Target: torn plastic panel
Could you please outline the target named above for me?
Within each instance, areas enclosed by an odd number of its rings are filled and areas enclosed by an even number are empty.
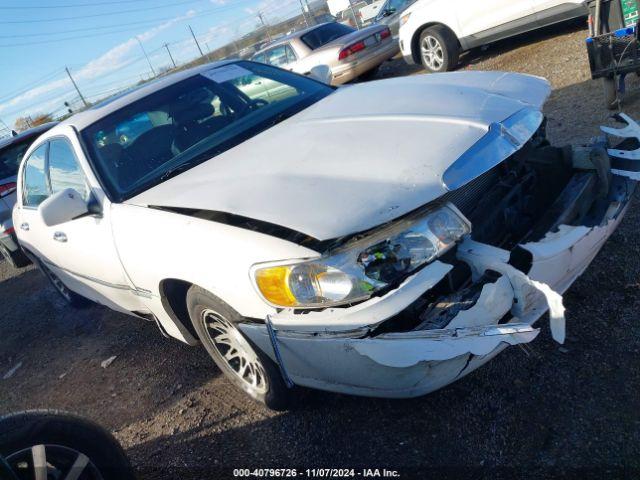
[[[623,138],[630,140],[627,145],[621,145],[614,149],[609,149],[608,154],[615,159],[612,166],[612,173],[640,182],[640,125],[627,115],[623,113],[612,116],[619,122],[627,125],[623,128],[613,128],[604,126],[600,127],[603,132],[614,137]],[[631,149],[622,149],[621,146],[630,146]]]

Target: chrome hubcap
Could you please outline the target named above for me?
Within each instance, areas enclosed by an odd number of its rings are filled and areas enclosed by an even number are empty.
[[[55,445],[36,445],[9,455],[6,459],[7,463],[19,478],[39,480],[53,479],[76,480],[81,479],[102,480],[103,478],[99,471],[87,456],[71,448]]]
[[[437,71],[441,69],[444,63],[444,54],[443,49],[439,41],[434,36],[427,36],[422,40],[421,51],[425,64],[429,69]]]
[[[237,378],[241,379],[246,389],[258,394],[266,394],[268,387],[265,371],[260,360],[252,347],[233,324],[213,310],[205,310],[202,314],[202,318],[206,331],[211,343]]]

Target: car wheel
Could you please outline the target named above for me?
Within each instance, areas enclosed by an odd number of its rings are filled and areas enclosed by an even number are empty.
[[[433,73],[444,72],[454,69],[457,66],[460,52],[457,40],[453,34],[443,26],[438,25],[425,29],[420,36],[420,57],[423,65],[426,70]]]
[[[70,290],[62,281],[43,261],[39,260],[38,263],[39,269],[43,272],[54,288],[68,304],[75,308],[83,308],[88,306],[92,303],[88,299]]]
[[[120,445],[110,433],[95,423],[74,415],[53,411],[29,411],[13,414],[0,418],[0,458],[4,458],[4,467],[12,472],[17,479],[47,479],[80,478],[88,480],[133,480],[135,476],[130,463]]]
[[[27,266],[32,263],[30,260],[21,249],[15,251],[11,251],[5,246],[0,242],[0,252],[7,262],[14,268],[22,268]]]
[[[274,410],[283,410],[289,407],[294,394],[285,384],[279,368],[269,357],[246,338],[237,326],[244,319],[235,310],[209,292],[197,286],[192,286],[187,293],[187,305],[190,316],[199,337],[208,352],[216,364],[233,384],[245,392],[253,399]]]

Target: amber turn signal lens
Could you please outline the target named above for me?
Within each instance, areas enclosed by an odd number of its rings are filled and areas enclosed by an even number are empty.
[[[288,281],[291,269],[285,266],[276,266],[278,267],[267,268],[256,271],[255,277],[257,286],[265,299],[272,304],[285,307],[291,307],[297,304],[296,299],[290,290]]]

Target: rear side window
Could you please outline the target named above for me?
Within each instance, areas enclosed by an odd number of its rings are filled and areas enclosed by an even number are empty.
[[[34,151],[27,160],[24,170],[23,191],[23,206],[36,207],[46,199],[49,195],[46,178],[45,169],[45,159],[48,144],[44,144]]]
[[[357,30],[349,26],[338,23],[331,23],[329,24],[323,25],[302,36],[301,39],[310,49],[315,50],[339,38],[354,32]]]
[[[18,144],[13,144],[2,149],[0,149],[0,180],[9,177],[15,176],[18,171],[20,163],[29,146],[31,145],[33,138]]]
[[[266,63],[274,66],[281,67],[287,65],[296,61],[295,55],[292,49],[288,44],[284,44],[274,48],[266,52]]]
[[[73,189],[80,193],[86,201],[89,197],[89,191],[83,174],[71,146],[67,141],[60,139],[55,139],[50,142],[49,155],[49,175],[52,195],[69,188]]]

